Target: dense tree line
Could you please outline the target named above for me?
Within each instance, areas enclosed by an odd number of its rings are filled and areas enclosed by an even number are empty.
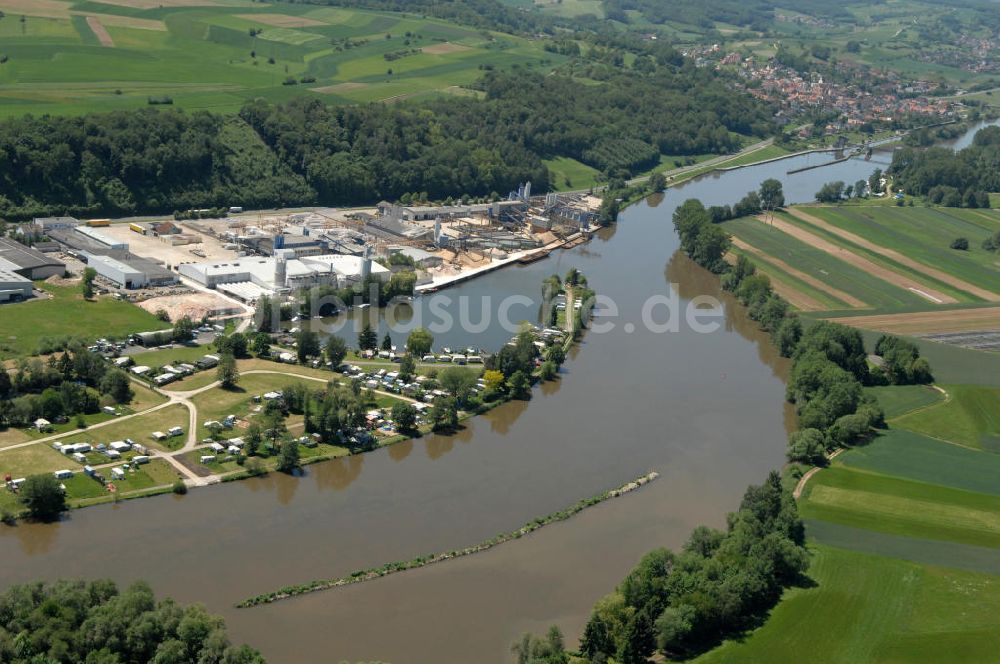
[[[750,27],[755,30],[768,31],[773,26],[775,9],[788,4],[775,3],[770,0],[674,0],[667,2],[660,0],[604,0],[605,13],[608,18],[624,22],[631,22],[626,11],[638,11],[644,20],[658,24],[678,22],[714,30],[717,22]],[[844,4],[824,2],[820,0],[798,0],[795,5],[796,11],[815,16],[853,21],[853,17]]]
[[[277,161],[244,124],[207,112],[186,113],[175,110],[144,109],[74,117],[30,116],[0,122],[0,217],[19,219],[55,214],[88,215],[119,215],[235,205],[262,207],[308,202],[314,195],[302,179]]]
[[[747,95],[733,94],[713,72],[673,63],[673,51],[648,48],[649,71],[610,69],[604,72],[601,85],[582,85],[574,78],[521,72],[488,72],[479,83],[486,98],[438,98],[395,105],[327,106],[315,98],[300,97],[279,106],[259,100],[248,102],[236,118],[204,112],[146,109],[76,117],[30,116],[0,122],[0,216],[12,219],[58,214],[76,215],[158,213],[237,205],[250,208],[311,204],[344,205],[395,199],[417,192],[436,201],[455,195],[502,195],[529,179],[540,193],[549,187],[549,175],[542,159],[569,155],[612,176],[624,177],[655,164],[661,153],[679,155],[730,151],[739,147],[738,134],[764,136],[774,131],[767,107]]]
[[[679,553],[660,548],[646,554],[612,594],[597,602],[583,635],[579,649],[592,663],[613,659],[622,664],[639,664],[658,651],[669,657],[689,657],[718,644],[723,638],[759,624],[780,597],[783,589],[798,582],[808,567],[808,555],[803,545],[804,533],[791,492],[783,487],[779,473],[773,471],[762,485],[748,487],[738,510],[728,515],[725,531],[701,526],[695,529]]]
[[[102,404],[128,404],[134,395],[129,378],[121,370],[111,367],[99,356],[76,346],[73,351],[51,356],[44,362],[39,359],[21,359],[11,372],[0,365],[0,427],[29,425],[40,417],[53,422],[79,414],[97,413]]]
[[[111,580],[61,581],[11,586],[0,598],[0,661],[16,664],[38,664],[60,662],[86,662],[90,664],[136,663],[175,664],[256,664],[266,660],[249,646],[231,646],[222,617],[208,614],[201,605],[182,606],[169,599],[157,600],[148,585],[139,581],[121,592]]]
[[[1000,191],[1000,127],[992,126],[978,131],[970,146],[959,151],[941,147],[920,148],[906,147],[895,151],[889,173],[893,176],[896,187],[910,194],[927,196],[932,203],[950,207],[986,208],[990,206],[987,192]]]

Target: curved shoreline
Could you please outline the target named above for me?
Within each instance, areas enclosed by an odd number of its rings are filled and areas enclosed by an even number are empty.
[[[659,476],[654,470],[623,485],[582,500],[565,509],[533,520],[516,530],[501,534],[467,548],[422,556],[406,561],[391,562],[379,567],[356,571],[346,576],[323,580],[316,580],[251,597],[236,604],[236,608],[248,608],[263,604],[268,604],[301,595],[364,582],[448,560],[482,552],[504,543],[521,538],[546,526],[566,520],[588,508],[639,489]]]

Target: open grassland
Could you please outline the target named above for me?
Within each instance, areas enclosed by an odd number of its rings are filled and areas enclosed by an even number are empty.
[[[943,400],[944,396],[940,391],[925,385],[904,385],[900,386],[865,387],[865,393],[875,397],[884,410],[886,419],[891,419],[912,411],[932,405]]]
[[[11,475],[12,479],[64,469],[78,469],[76,462],[53,449],[48,445],[40,443],[22,447],[0,451],[0,476]],[[7,490],[0,487],[0,491]]]
[[[945,387],[950,397],[944,402],[926,409],[895,419],[893,425],[935,438],[946,440],[972,448],[1000,453],[1000,387],[989,387],[965,385],[953,385]]]
[[[978,546],[1000,548],[1000,496],[960,490],[948,487],[881,475],[836,465],[815,475],[808,485],[799,509],[804,518],[821,520],[848,526],[916,538],[945,540]]]
[[[837,457],[837,462],[847,469],[854,469],[929,484],[935,484],[960,490],[1000,496],[1000,483],[996,482],[1000,474],[1000,455],[973,450],[927,437],[900,428],[892,428],[870,444],[855,448]]]
[[[981,248],[982,242],[1000,229],[1000,217],[990,210],[983,217],[975,211],[941,208],[880,206],[794,207],[791,212],[810,225],[833,230],[846,240],[883,253],[895,251],[897,263],[903,257],[930,273],[939,273],[936,278],[986,301],[1000,301],[1000,257]],[[957,237],[966,237],[971,245],[968,251],[951,250],[949,244]]]
[[[262,97],[279,102],[297,94],[321,95],[312,89],[324,89],[325,98],[345,102],[365,102],[441,92],[472,83],[488,64],[493,68],[536,67],[546,71],[566,58],[543,51],[537,42],[509,35],[486,33],[440,20],[409,15],[276,2],[267,4],[225,0],[117,0],[111,3],[76,0],[0,0],[0,9],[9,16],[0,22],[0,43],[9,59],[0,69],[0,117],[33,113],[70,114],[146,106],[150,96],[169,96],[176,106],[234,112],[248,99]]]
[[[552,175],[555,191],[563,191],[583,189],[596,185],[599,172],[594,168],[569,157],[560,157],[560,158],[545,160],[545,164]]]
[[[36,281],[36,287],[47,291],[52,297],[48,299],[37,299],[21,303],[4,305],[0,311],[0,358],[31,354],[36,348],[39,337],[81,336],[91,340],[102,337],[122,337],[135,332],[163,329],[170,326],[133,304],[104,297],[91,301],[84,300],[78,288],[69,286],[56,286]]]
[[[851,265],[840,255],[826,251],[788,233],[782,229],[753,218],[741,218],[724,223],[725,229],[757,250],[759,257],[756,261],[764,273],[771,275],[777,280],[800,285],[812,297],[830,302],[832,306],[844,309],[864,305],[881,308],[919,305],[927,301],[915,293]],[[806,275],[811,282],[805,283],[799,273]],[[792,272],[782,268],[790,265]],[[821,290],[818,283],[826,288]]]
[[[861,664],[872,662],[924,662],[947,663],[996,661],[996,653],[1000,646],[1000,577],[914,563],[814,544],[812,564],[809,575],[816,583],[815,587],[790,589],[764,625],[742,640],[729,642],[695,661],[701,664],[760,664],[801,661]]]

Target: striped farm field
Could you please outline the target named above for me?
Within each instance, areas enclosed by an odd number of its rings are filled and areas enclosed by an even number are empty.
[[[890,309],[927,304],[925,299],[914,293],[850,265],[839,257],[814,246],[775,227],[753,218],[741,218],[723,223],[724,228],[738,239],[747,243],[762,253],[754,262],[766,261],[770,258],[790,266],[795,270],[823,283],[828,287],[825,297],[832,298],[831,307],[848,310],[852,305],[832,295],[830,289],[844,293],[858,302],[880,309]],[[767,265],[759,265],[766,274],[773,274],[779,280],[798,281],[796,277],[777,267],[780,263],[771,262]],[[807,292],[814,297],[824,297],[818,289],[813,287]]]
[[[910,266],[925,270],[938,280],[985,301],[1000,302],[1000,257],[981,248],[982,242],[1000,229],[1000,215],[993,211],[977,211],[943,208],[911,207],[859,206],[825,207],[791,207],[791,213],[808,224],[840,233],[842,238],[854,244],[868,243],[868,247],[883,253],[894,252],[900,255],[893,259],[901,263],[901,256],[910,261]],[[950,248],[950,243],[959,236],[969,239],[969,251],[958,251]]]
[[[799,218],[803,213],[778,212],[767,221],[770,225],[821,251],[838,258],[856,269],[906,290],[923,299],[926,303],[936,305],[980,301],[975,297],[927,275],[930,270],[912,267],[894,259],[890,252],[853,243],[841,234],[825,227],[806,222]]]
[[[815,519],[858,528],[917,538],[944,540],[978,546],[1000,548],[1000,496],[990,495],[861,471],[836,465],[816,474],[807,486],[800,508],[802,518]]]
[[[933,387],[925,385],[901,385],[899,386],[885,386],[865,387],[865,393],[876,398],[883,409],[887,419],[892,419],[913,411],[927,407],[940,402],[944,399],[944,394]]]

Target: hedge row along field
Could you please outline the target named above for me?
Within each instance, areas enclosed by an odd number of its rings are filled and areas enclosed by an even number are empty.
[[[533,520],[516,530],[501,534],[473,546],[462,549],[422,556],[406,561],[391,562],[376,568],[371,568],[354,572],[349,575],[337,578],[313,581],[293,586],[287,586],[278,590],[249,598],[237,604],[237,608],[246,608],[278,601],[305,594],[368,581],[397,573],[420,568],[436,563],[485,551],[499,545],[525,536],[553,523],[564,521],[588,508],[638,489],[657,478],[659,474],[653,471],[621,486],[581,500],[568,508]]]

